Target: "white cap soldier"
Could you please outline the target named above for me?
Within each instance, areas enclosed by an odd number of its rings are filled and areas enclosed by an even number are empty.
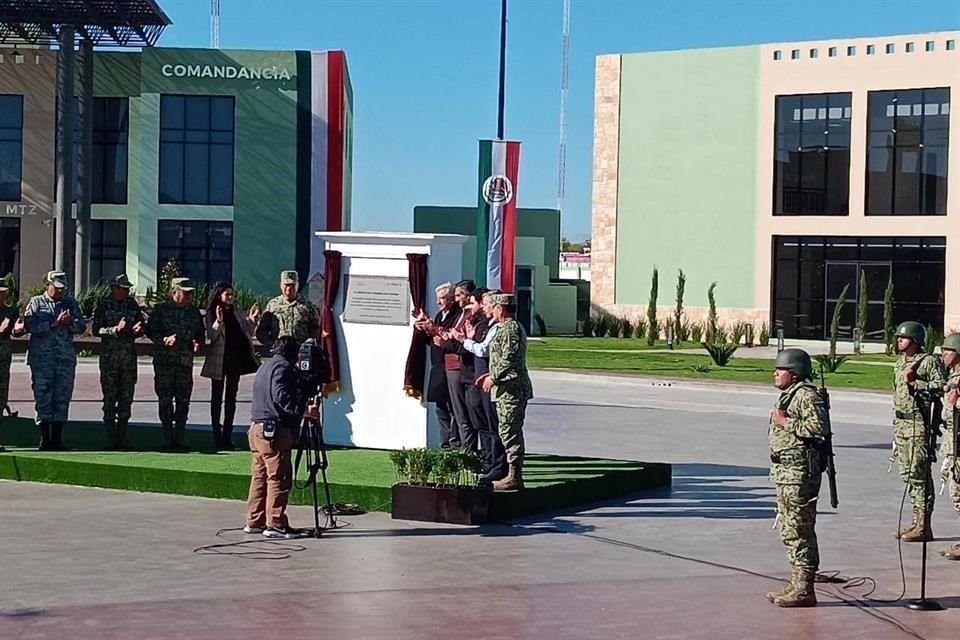
[[[0,421],[8,405],[10,378],[10,369],[12,362],[12,345],[10,339],[19,317],[19,312],[16,306],[6,304],[10,289],[0,281]],[[5,450],[0,445],[0,451]]]
[[[292,336],[299,344],[310,338],[318,339],[319,335],[320,316],[316,307],[309,301],[299,295],[299,276],[295,270],[283,270],[280,275],[280,295],[269,301],[259,322],[255,337],[265,346],[271,346],[276,339],[283,336]]]
[[[114,449],[129,449],[130,445],[126,439],[127,426],[129,422],[137,377],[137,357],[135,344],[136,338],[143,334],[146,321],[137,301],[129,295],[132,285],[124,272],[110,279],[110,294],[100,300],[94,313],[93,334],[101,339],[99,362],[101,388],[103,397],[103,419],[108,438],[107,447]]]
[[[930,517],[934,506],[934,495],[930,456],[925,445],[925,414],[929,409],[929,403],[925,398],[941,394],[947,378],[941,360],[924,352],[927,331],[919,322],[908,321],[900,324],[895,331],[896,345],[899,355],[894,368],[893,423],[895,454],[901,478],[908,486],[913,512],[912,523],[895,534],[905,542],[916,542],[933,539]]]
[[[30,335],[28,362],[30,367],[35,398],[36,420],[41,432],[40,450],[64,450],[63,429],[68,417],[69,406],[73,392],[76,363],[76,354],[73,343],[74,336],[81,334],[86,330],[85,320],[74,298],[67,294],[68,286],[67,275],[62,271],[54,270],[47,273],[45,280],[46,289],[43,294],[31,298],[24,313]]]
[[[954,333],[945,337],[942,347],[942,359],[946,369],[947,376],[942,416],[947,427],[942,439],[940,455],[942,461],[941,476],[956,512],[960,515],[960,457],[956,456],[956,447],[960,447],[957,431],[958,426],[955,417],[960,384],[960,334]],[[939,551],[943,556],[950,560],[960,560],[960,542]]]
[[[146,328],[146,334],[155,344],[154,360],[155,390],[158,397],[159,411],[166,447],[175,450],[186,450],[185,432],[193,386],[193,360],[205,338],[205,331],[200,310],[191,303],[195,285],[189,278],[179,277],[171,279],[171,299],[157,305],[151,313]]]
[[[814,582],[819,565],[819,553],[815,529],[817,499],[820,491],[822,470],[819,453],[814,444],[828,433],[826,408],[817,390],[809,381],[812,374],[812,364],[809,354],[800,349],[790,348],[780,352],[775,360],[774,386],[781,391],[770,417],[769,436],[771,467],[770,475],[777,492],[777,524],[781,539],[787,549],[787,556],[792,568],[791,580],[781,591],[767,593],[768,600],[781,607],[807,607],[817,605]]]

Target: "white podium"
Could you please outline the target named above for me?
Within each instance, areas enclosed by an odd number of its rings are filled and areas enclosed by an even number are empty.
[[[406,395],[404,388],[404,371],[414,329],[408,281],[408,253],[427,254],[426,312],[432,317],[437,313],[434,289],[443,282],[456,282],[462,278],[462,251],[466,236],[441,234],[328,232],[316,232],[326,250],[335,250],[342,254],[340,287],[333,310],[339,351],[341,391],[329,395],[324,404],[325,439],[328,444],[384,449],[439,446],[439,428],[433,404]],[[425,388],[429,380],[429,353],[426,358]]]

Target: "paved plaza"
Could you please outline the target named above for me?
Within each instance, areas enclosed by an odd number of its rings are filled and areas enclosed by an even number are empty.
[[[772,388],[541,372],[534,373],[536,393],[526,424],[528,448],[538,452],[672,462],[673,490],[528,519],[512,524],[470,528],[394,521],[379,513],[341,519],[350,525],[319,540],[265,542],[194,553],[197,547],[225,542],[215,532],[243,524],[244,506],[238,502],[0,481],[0,536],[4,541],[0,574],[0,639],[264,638],[467,639],[638,638],[740,640],[749,638],[948,639],[960,637],[960,563],[945,562],[935,550],[960,538],[960,521],[940,497],[933,521],[938,540],[930,546],[928,593],[949,609],[938,613],[917,613],[894,604],[853,605],[869,589],[819,585],[820,608],[782,611],[764,599],[789,570],[773,525],[775,493],[767,478],[766,423],[775,392]],[[872,578],[878,584],[872,598],[895,599],[902,591],[895,530],[903,487],[895,473],[887,473],[890,436],[888,398],[882,394],[833,392],[840,507],[836,513],[824,501],[819,526],[823,571]],[[95,364],[81,364],[74,418],[97,418],[98,396]],[[149,367],[142,367],[134,420],[156,420]],[[921,545],[907,544],[902,547],[909,596],[917,595]],[[31,413],[28,376],[18,363],[11,397],[23,416]],[[195,402],[191,422],[201,425],[207,420],[206,403]],[[312,518],[308,509],[294,508],[292,522],[305,526]],[[250,378],[241,389],[241,414],[247,416]],[[205,401],[209,386],[199,381],[194,396]],[[221,535],[228,540],[244,540],[243,534],[232,530]]]

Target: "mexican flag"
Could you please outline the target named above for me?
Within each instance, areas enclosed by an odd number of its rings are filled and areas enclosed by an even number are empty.
[[[517,224],[516,199],[520,146],[519,141],[479,140],[478,202],[477,219],[477,264],[476,285],[512,293],[514,289],[515,247]]]

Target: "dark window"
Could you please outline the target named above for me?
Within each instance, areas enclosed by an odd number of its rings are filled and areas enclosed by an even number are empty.
[[[946,213],[950,93],[948,88],[869,92],[868,104],[868,148],[866,182],[866,215],[942,215]]]
[[[798,237],[776,236],[773,240],[772,306],[774,326],[783,328],[785,337],[822,340],[829,337],[830,324],[837,300],[844,286],[848,287],[840,322],[840,338],[852,338],[855,325],[861,273],[865,277],[868,306],[868,318],[865,340],[883,340],[883,299],[888,281],[892,278],[894,286],[894,321],[915,320],[942,330],[944,320],[945,238],[910,237],[904,238],[874,237]]]
[[[127,204],[129,103],[127,98],[94,98],[92,116],[93,121],[92,156],[89,162],[91,173],[91,203],[96,204]],[[82,137],[82,128],[79,100],[75,100],[77,117],[74,129],[73,169],[75,179],[74,202],[79,202],[79,195],[81,191],[80,160]],[[56,175],[54,175],[54,198],[56,201]],[[55,148],[55,153],[59,155],[59,144]]]
[[[0,201],[21,201],[21,195],[23,144],[23,95],[0,95]]]
[[[157,267],[158,271],[172,258],[176,259],[185,275],[199,282],[214,284],[221,281],[228,282],[232,281],[232,244],[233,226],[232,222],[211,221],[186,221],[160,220],[158,224],[158,252]]]
[[[126,271],[126,220],[91,220],[90,283],[105,282]]]
[[[92,203],[127,204],[129,105],[127,98],[95,98],[93,116],[92,189]]]
[[[16,281],[20,281],[20,219],[3,216],[0,220],[0,276],[13,275]]]
[[[168,204],[233,205],[234,159],[234,98],[230,96],[188,96],[164,95],[161,98],[160,137],[159,203]]]
[[[812,95],[776,96],[776,134],[774,168],[774,215],[848,215],[851,103],[851,93]]]

